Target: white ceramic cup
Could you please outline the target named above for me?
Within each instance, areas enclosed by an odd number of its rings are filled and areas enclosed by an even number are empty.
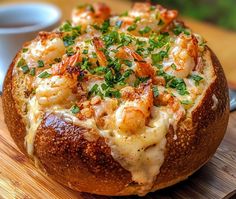
[[[32,39],[36,36],[39,31],[49,31],[55,28],[59,25],[61,17],[61,13],[59,9],[53,5],[41,3],[24,3],[22,4],[11,4],[3,6],[0,6],[0,91],[1,91],[4,78],[5,75],[9,66],[17,52],[22,46],[23,43]]]

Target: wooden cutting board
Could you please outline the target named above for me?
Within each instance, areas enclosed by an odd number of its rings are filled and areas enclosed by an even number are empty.
[[[7,199],[15,198],[20,199],[22,198],[27,199],[31,198],[50,199],[112,199],[112,197],[96,196],[90,194],[75,192],[61,185],[47,177],[46,175],[36,169],[32,163],[28,161],[26,157],[19,151],[10,136],[4,121],[2,106],[2,101],[0,96],[0,198]],[[168,198],[210,198],[214,199],[229,198],[235,194],[236,194],[236,112],[231,113],[227,132],[225,137],[213,158],[204,166],[187,180],[172,187],[153,193],[151,193],[144,197],[145,199]],[[139,198],[137,197],[119,197],[124,199]]]

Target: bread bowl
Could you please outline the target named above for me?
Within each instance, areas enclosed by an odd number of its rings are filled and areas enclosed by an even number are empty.
[[[109,8],[102,4],[82,6],[73,11],[72,23],[65,23],[52,33],[41,32],[36,39],[25,44],[16,56],[9,69],[4,83],[3,104],[5,120],[12,136],[21,151],[34,161],[36,165],[57,181],[75,190],[104,195],[144,195],[149,192],[170,186],[185,179],[203,165],[214,153],[224,135],[227,125],[229,113],[229,107],[227,85],[221,65],[212,51],[207,47],[203,38],[195,34],[182,23],[176,19],[178,12],[164,9],[160,6],[151,6],[147,4],[136,4],[129,12],[119,16],[111,16]]]

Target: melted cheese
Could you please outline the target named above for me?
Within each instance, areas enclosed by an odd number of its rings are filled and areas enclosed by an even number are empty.
[[[28,105],[28,112],[27,116],[28,120],[27,131],[25,138],[25,144],[27,152],[30,156],[33,156],[34,148],[34,141],[36,133],[36,131],[38,127],[41,122],[42,118],[41,120],[42,113],[40,110],[38,102],[36,99],[35,95],[29,102]]]
[[[128,135],[118,130],[104,130],[99,132],[103,137],[107,138],[106,140],[111,149],[111,153],[115,160],[116,160],[120,163],[122,167],[131,172],[133,181],[138,183],[140,187],[139,194],[141,195],[147,192],[151,187],[156,176],[159,172],[161,166],[164,161],[164,154],[166,142],[165,136],[168,131],[169,125],[172,115],[164,108],[152,107],[152,113],[153,119],[149,122],[149,126],[145,126],[140,133],[132,135]]]

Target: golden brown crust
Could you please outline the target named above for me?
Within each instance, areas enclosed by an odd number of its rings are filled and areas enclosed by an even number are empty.
[[[226,131],[229,115],[229,100],[227,82],[221,65],[214,53],[209,48],[211,55],[211,59],[215,74],[216,74],[216,78],[207,90],[205,95],[201,102],[192,113],[191,119],[187,119],[180,124],[177,132],[171,131],[167,134],[167,143],[166,147],[167,151],[165,157],[165,161],[161,168],[161,171],[156,180],[156,186],[154,186],[153,190],[163,188],[176,183],[187,178],[189,176],[196,170],[200,168],[214,154],[222,139]],[[218,100],[218,104],[216,108],[213,108],[213,95],[215,95]],[[173,140],[175,135],[177,135],[177,139]]]
[[[3,90],[3,98],[2,96],[3,104],[3,110],[5,118],[5,121],[13,139],[21,151],[26,154],[26,151],[24,145],[24,140],[26,132],[25,124],[23,123],[21,114],[17,106],[16,100],[14,98],[12,93],[13,91],[13,75],[12,75],[14,67],[16,63],[19,53],[18,53],[13,60],[9,68],[4,81]]]
[[[123,187],[131,181],[131,174],[124,169],[112,158],[110,148],[105,143],[104,139],[100,138],[93,142],[90,142],[84,138],[84,133],[89,130],[66,122],[59,116],[51,114],[45,116],[37,131],[35,142],[35,154],[48,174],[55,179],[59,180],[62,183],[73,188],[81,191],[106,195],[111,195],[123,189]]]
[[[105,143],[104,139],[100,137],[97,141],[91,142],[87,141],[82,134],[88,130],[81,127],[76,126],[66,122],[58,116],[50,114],[45,116],[37,131],[34,145],[35,147],[35,155],[38,159],[46,172],[53,178],[62,183],[74,189],[92,193],[107,195],[128,195],[133,193],[132,186],[131,174],[120,166],[111,156],[109,147]],[[176,132],[171,129],[167,135],[167,140],[165,160],[160,173],[157,177],[153,190],[164,188],[185,179],[204,164],[214,153],[223,137],[226,130],[229,114],[229,102],[227,84],[222,68],[218,60],[212,51],[210,52],[216,78],[207,90],[206,94],[199,105],[193,112],[191,117],[181,122]],[[16,101],[13,96],[12,91],[12,73],[16,58],[15,58],[9,69],[4,83],[3,100],[3,106],[6,123],[13,138],[22,152],[26,153],[24,146],[25,128],[22,118],[16,106]],[[219,101],[215,109],[212,108],[214,102],[212,98],[213,93]],[[176,141],[173,136],[177,136]]]

